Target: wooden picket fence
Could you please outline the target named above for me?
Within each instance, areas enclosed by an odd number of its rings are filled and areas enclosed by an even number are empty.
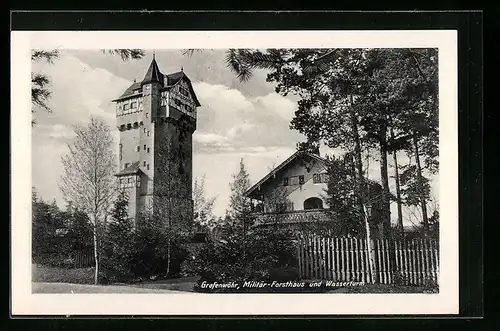
[[[78,250],[73,253],[74,268],[86,268],[94,266],[94,259],[93,250],[89,249],[84,249],[82,250]]]
[[[346,282],[350,281],[357,282],[392,284],[398,279],[406,284],[420,285],[429,280],[437,282],[439,273],[439,254],[437,241],[428,239],[414,239],[410,241],[401,240],[393,242],[391,246],[387,240],[371,240],[371,248],[373,260],[373,273],[370,264],[368,249],[368,243],[366,239],[350,238],[338,238],[314,236],[299,238],[298,255],[299,272],[302,279],[320,279]]]

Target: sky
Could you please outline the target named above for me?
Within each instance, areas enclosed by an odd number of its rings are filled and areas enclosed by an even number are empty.
[[[251,183],[255,183],[268,173],[270,169],[288,158],[295,150],[296,142],[305,140],[303,135],[289,128],[297,106],[297,99],[293,96],[282,97],[275,92],[273,83],[266,82],[266,72],[256,71],[249,81],[241,83],[224,64],[224,50],[205,50],[190,57],[183,55],[181,50],[156,51],[156,59],[162,73],[176,72],[182,68],[191,81],[201,105],[198,109],[197,128],[193,136],[193,179],[205,176],[205,190],[208,197],[216,197],[214,213],[219,216],[223,215],[228,205],[232,175],[239,170],[239,163],[242,158],[250,177]],[[51,81],[50,89],[52,93],[48,103],[51,113],[39,108],[33,115],[36,123],[32,131],[32,163],[33,185],[42,198],[49,201],[55,200],[62,207],[66,204],[58,187],[62,171],[61,158],[67,151],[67,145],[74,137],[72,124],[86,124],[91,116],[101,117],[114,131],[118,151],[118,132],[116,128],[115,107],[112,101],[136,80],[142,80],[152,59],[152,52],[147,49],[144,59],[123,62],[119,56],[106,54],[98,50],[63,50],[53,64],[43,63],[33,63],[32,71],[47,74]],[[368,176],[377,181],[380,177],[378,163],[374,160],[370,162]],[[433,195],[437,197],[437,186],[438,180],[437,175],[433,180]],[[413,210],[404,210],[405,218],[411,219]],[[322,156],[336,152],[322,147]],[[396,206],[391,207],[392,218],[396,217]],[[391,188],[395,184],[391,178]]]

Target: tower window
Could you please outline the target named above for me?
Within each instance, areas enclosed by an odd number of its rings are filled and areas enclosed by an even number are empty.
[[[147,164],[147,170],[149,170],[149,164]]]
[[[150,136],[150,131],[147,131],[147,136]]]
[[[127,168],[129,165],[129,163],[125,163],[124,166],[124,168]]]
[[[150,153],[150,148],[147,148],[147,153]]]
[[[122,160],[122,156],[124,155],[122,155],[123,145],[121,144],[119,144],[119,158],[120,162]]]
[[[143,166],[146,166],[146,161],[144,161],[143,164]]]
[[[183,96],[188,96],[189,94],[188,90],[186,88],[182,87],[180,87],[180,90],[181,94],[185,95]]]
[[[140,146],[136,146],[138,147],[136,149],[138,153],[140,150]]]
[[[144,127],[143,132],[146,133],[147,131],[146,127],[145,129]]]
[[[145,144],[144,146],[144,150],[146,150],[147,146]]]
[[[146,113],[146,118],[150,117],[149,116],[149,113]]]

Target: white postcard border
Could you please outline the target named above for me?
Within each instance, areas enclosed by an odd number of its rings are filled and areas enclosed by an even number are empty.
[[[249,315],[399,314],[458,314],[458,83],[457,30],[390,30],[370,31],[163,31],[15,31],[11,32],[11,255],[12,280],[11,287],[12,298],[11,311],[13,315]],[[409,47],[414,48],[439,47],[440,165],[440,273],[439,280],[440,290],[438,294],[336,294],[332,293],[308,294],[204,294],[197,293],[167,294],[31,294],[31,164],[37,160],[31,160],[31,100],[30,96],[31,52],[32,48],[97,49],[139,48],[146,49],[170,49],[205,48],[212,49],[235,48],[396,48]]]

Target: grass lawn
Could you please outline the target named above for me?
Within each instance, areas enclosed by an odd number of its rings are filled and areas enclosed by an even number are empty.
[[[62,283],[85,284],[94,284],[94,268],[78,268],[72,269],[49,267],[32,264],[32,282],[52,283],[53,282]]]
[[[163,293],[171,291],[194,292],[193,288],[197,281],[198,277],[190,277],[153,281],[142,282],[133,284],[125,284],[123,283],[110,285],[94,286],[94,268],[90,268],[68,269],[42,266],[33,264],[32,269],[33,293]]]

